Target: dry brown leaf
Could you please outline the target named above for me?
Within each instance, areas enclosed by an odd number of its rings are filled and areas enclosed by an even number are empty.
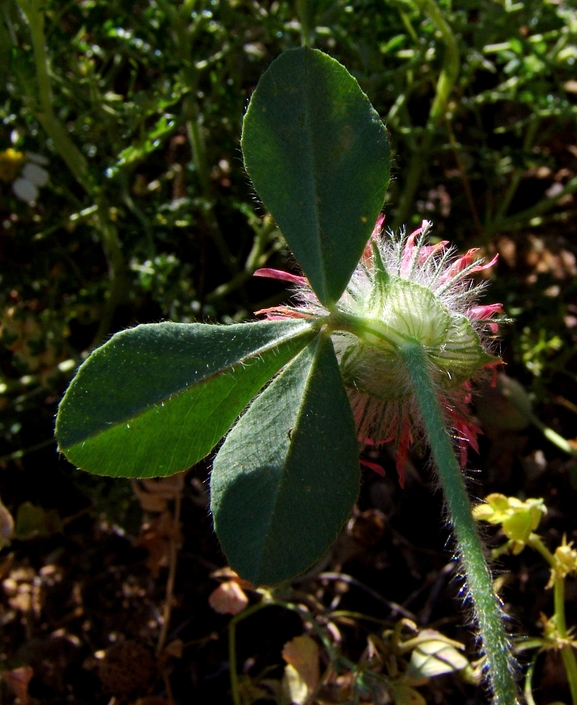
[[[220,614],[228,614],[235,615],[243,611],[248,604],[248,598],[238,583],[234,581],[225,581],[211,593],[208,600],[211,607]]]
[[[313,692],[319,684],[320,677],[319,656],[319,649],[317,643],[310,637],[305,635],[296,637],[284,645],[282,653],[283,659],[296,670],[307,687],[309,692]]]
[[[143,510],[150,512],[162,512],[166,511],[169,500],[173,500],[180,495],[184,486],[184,481],[185,473],[179,473],[170,477],[158,479],[145,479],[141,481],[133,480],[131,484],[133,490]]]
[[[167,502],[165,497],[142,490],[137,481],[132,481],[132,488],[136,496],[143,511],[150,512],[162,512],[167,510]]]
[[[184,487],[185,471],[168,477],[157,479],[143,479],[142,484],[147,492],[154,494],[161,495],[168,499],[172,499],[180,493]]]

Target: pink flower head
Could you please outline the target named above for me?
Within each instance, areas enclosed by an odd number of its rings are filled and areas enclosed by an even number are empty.
[[[271,269],[259,270],[254,274],[291,282],[295,288],[295,305],[269,308],[258,312],[271,319],[328,317],[333,342],[344,382],[347,388],[360,443],[373,445],[394,442],[397,469],[401,487],[404,483],[404,470],[410,446],[422,437],[422,424],[409,377],[399,350],[405,343],[417,341],[423,346],[441,405],[459,451],[462,465],[466,463],[468,445],[478,451],[477,434],[481,431],[470,419],[468,407],[471,396],[471,381],[482,369],[500,364],[500,359],[490,354],[491,338],[497,327],[495,316],[503,312],[500,304],[478,305],[477,300],[485,284],[475,282],[471,275],[495,265],[496,257],[486,264],[476,258],[477,249],[460,256],[444,241],[431,245],[426,242],[432,225],[427,220],[411,235],[383,236],[381,217],[343,295],[332,314],[321,304],[305,278]],[[355,326],[339,325],[339,313],[342,320],[359,322]]]

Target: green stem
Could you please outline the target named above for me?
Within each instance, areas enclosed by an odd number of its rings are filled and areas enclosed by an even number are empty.
[[[517,229],[533,219],[539,217],[556,206],[563,197],[569,194],[574,194],[577,190],[577,177],[573,177],[567,183],[561,191],[554,196],[542,199],[535,205],[501,220],[495,220],[487,226],[490,233]]]
[[[222,261],[231,273],[236,274],[238,270],[238,263],[229,248],[219,226],[214,210],[214,202],[210,180],[208,172],[204,142],[202,137],[200,113],[195,101],[189,99],[185,102],[184,109],[187,134],[191,146],[192,156],[204,201],[203,216],[212,239],[220,254]]]
[[[108,265],[109,285],[108,296],[104,304],[98,329],[91,347],[96,347],[111,330],[115,311],[125,297],[127,284],[126,277],[126,268],[122,251],[122,246],[116,227],[110,218],[110,213],[106,204],[103,200],[98,206],[96,217],[103,247]]]
[[[564,580],[556,576],[554,583],[554,602],[555,622],[560,638],[566,638],[567,634],[567,630],[565,614],[565,593]]]
[[[423,14],[427,15],[441,34],[444,47],[443,65],[436,86],[436,94],[428,116],[426,131],[418,148],[412,153],[396,217],[393,223],[393,230],[404,224],[407,218],[420,182],[421,175],[432,147],[434,133],[439,123],[446,111],[446,106],[459,73],[460,61],[458,46],[456,38],[441,11],[433,0],[413,0],[415,4]]]
[[[556,576],[554,584],[554,602],[555,624],[560,639],[564,641],[568,639],[568,633],[565,614],[565,583],[564,579]],[[571,643],[565,642],[561,649],[561,654],[567,677],[573,705],[577,705],[577,660]]]
[[[558,575],[556,571],[557,563],[555,557],[546,547],[542,541],[541,537],[536,534],[532,533],[527,541],[527,545],[538,551],[544,558],[552,568],[554,579],[554,620],[558,636],[562,642],[567,640],[569,636],[567,628],[565,612],[565,582],[563,578]],[[573,646],[569,643],[565,643],[561,648],[561,654],[566,672],[571,694],[573,705],[577,705],[577,660],[574,653]]]
[[[511,646],[505,630],[500,601],[493,589],[491,574],[484,557],[483,547],[472,515],[470,503],[461,471],[455,457],[451,441],[427,366],[425,354],[421,345],[416,343],[404,346],[400,351],[411,380],[443,491],[449,517],[455,533],[458,554],[464,570],[470,597],[472,601],[486,659],[488,680],[492,690],[494,705],[514,705],[518,704],[516,687],[512,674]]]
[[[565,453],[577,458],[577,452],[566,439],[552,429],[548,427],[534,414],[524,405],[515,399],[514,395],[506,393],[506,397],[523,416],[540,430],[547,439]]]
[[[555,559],[553,555],[546,547],[542,541],[540,536],[534,533],[531,533],[526,543],[529,546],[540,553],[544,559],[545,559],[552,569],[555,569],[556,565]]]
[[[264,266],[268,258],[269,254],[265,253],[265,248],[276,226],[271,219],[267,219],[255,232],[252,248],[246,260],[243,270],[234,275],[230,280],[219,286],[207,295],[204,300],[208,303],[212,303],[223,298],[239,288],[253,275],[257,268]]]
[[[5,464],[9,463],[15,460],[18,460],[30,453],[34,452],[50,445],[54,445],[56,439],[52,438],[48,438],[41,442],[29,447],[23,448],[8,454],[0,457],[0,463]]]
[[[327,321],[331,330],[341,330],[349,332],[356,336],[361,340],[370,344],[374,342],[370,339],[374,337],[388,344],[394,351],[398,352],[400,346],[413,342],[411,337],[392,328],[382,321],[375,319],[362,319],[354,315],[348,314],[335,308],[331,313]]]
[[[540,652],[537,652],[533,657],[526,672],[524,691],[523,693],[526,701],[527,705],[536,705],[533,697],[532,688],[532,680],[537,658]]]
[[[109,270],[109,291],[97,333],[93,342],[93,346],[100,342],[110,330],[115,310],[124,297],[126,287],[125,266],[120,239],[116,228],[110,219],[107,205],[103,196],[98,194],[99,190],[91,180],[87,160],[71,139],[65,127],[54,114],[49,67],[49,60],[45,45],[44,18],[40,0],[19,0],[19,5],[29,24],[35,64],[38,98],[31,99],[35,115],[54,145],[55,149],[67,165],[86,193],[97,200],[96,220]]]
[[[20,0],[19,5],[28,22],[33,50],[38,91],[38,101],[33,101],[35,115],[54,144],[56,150],[64,160],[86,192],[90,195],[93,190],[89,175],[88,165],[86,159],[70,138],[66,130],[54,114],[49,71],[49,62],[45,46],[44,15],[39,6],[38,0]]]
[[[296,10],[301,26],[301,45],[312,47],[314,44],[314,11],[309,0],[296,0]]]
[[[459,74],[460,62],[457,40],[441,11],[433,0],[413,0],[421,12],[427,15],[441,34],[445,49],[442,68],[437,82],[435,98],[429,114],[428,125],[436,126],[443,117],[450,94]]]

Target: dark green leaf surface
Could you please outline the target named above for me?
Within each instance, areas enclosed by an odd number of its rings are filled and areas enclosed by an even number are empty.
[[[56,433],[60,450],[78,467],[102,475],[132,477],[164,476],[186,469],[209,453],[234,422],[238,415],[268,380],[317,334],[304,322],[264,321],[226,326],[167,323],[143,325],[119,333],[92,354],[80,368],[61,403],[57,418]]]
[[[262,201],[273,215],[319,299],[326,305],[339,299],[362,253],[383,203],[389,179],[390,156],[388,140],[384,126],[357,82],[340,63],[319,51],[304,47],[283,52],[263,75],[251,99],[243,124],[242,144],[245,166]]]
[[[256,585],[274,584],[299,574],[320,558],[333,542],[350,513],[359,491],[360,474],[355,426],[330,339],[319,337],[308,346],[261,394],[231,431],[215,459],[211,481],[211,505],[217,534],[230,565],[244,578]]]

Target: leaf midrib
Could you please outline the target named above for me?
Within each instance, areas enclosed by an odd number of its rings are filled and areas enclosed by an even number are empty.
[[[275,348],[292,339],[296,339],[308,330],[304,327],[296,333],[288,333],[255,349],[229,365],[197,379],[192,383],[176,391],[172,391],[165,397],[145,406],[140,410],[123,417],[110,423],[110,425],[89,433],[84,437],[77,440],[71,445],[63,449],[71,448],[90,439],[94,439],[109,431],[122,425],[131,420],[136,419],[152,411],[159,406],[163,407],[171,401],[187,393],[192,389],[207,384],[210,380],[231,372]]]
[[[308,60],[309,52],[307,52],[304,57],[305,85],[305,119],[306,131],[309,150],[311,157],[311,163],[313,194],[313,201],[317,236],[316,241],[316,246],[320,268],[320,272],[322,283],[322,290],[323,298],[328,300],[329,294],[327,287],[327,282],[323,249],[321,241],[321,224],[318,206],[317,205],[319,201],[318,195],[317,174],[317,162],[315,146],[315,142],[312,138],[313,133],[312,124],[312,112],[310,109],[310,101],[309,97],[311,89],[309,78],[309,65],[312,63]],[[310,56],[315,56],[311,52]]]

